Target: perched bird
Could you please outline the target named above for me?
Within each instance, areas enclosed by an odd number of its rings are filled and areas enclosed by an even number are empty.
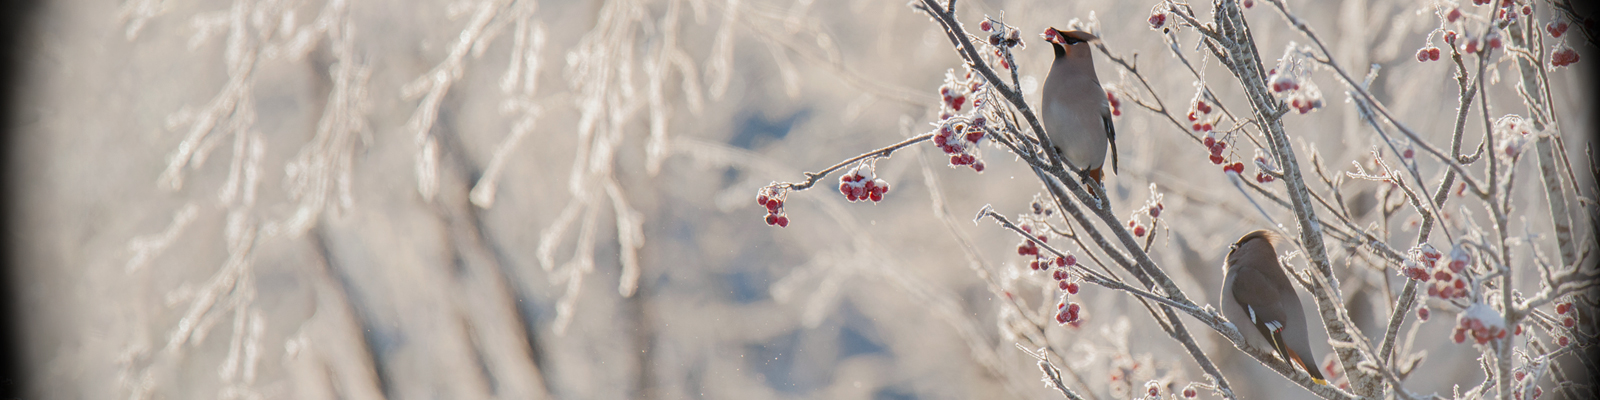
[[[1041,118],[1043,126],[1057,153],[1079,168],[1080,177],[1092,178],[1098,183],[1102,182],[1104,166],[1108,145],[1110,149],[1113,171],[1117,171],[1117,157],[1111,111],[1107,97],[1096,76],[1090,43],[1100,39],[1084,31],[1062,31],[1049,27],[1042,36],[1053,46],[1055,57],[1043,87]]]
[[[1237,327],[1247,343],[1259,348],[1272,348],[1284,360],[1303,369],[1319,384],[1327,384],[1310,349],[1306,319],[1299,299],[1291,281],[1278,259],[1273,243],[1282,241],[1276,234],[1265,230],[1256,230],[1245,235],[1232,245],[1226,260],[1224,282],[1222,289],[1222,307],[1225,317]]]

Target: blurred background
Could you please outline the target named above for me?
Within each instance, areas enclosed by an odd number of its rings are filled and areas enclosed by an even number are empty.
[[[1031,172],[1001,148],[985,146],[986,171],[955,168],[931,145],[916,145],[877,162],[877,175],[894,187],[881,203],[849,203],[833,189],[835,176],[787,197],[788,228],[767,226],[756,190],[931,130],[946,70],[964,71],[939,26],[901,1],[647,0],[575,1],[62,0],[43,3],[20,40],[20,80],[12,130],[14,272],[26,398],[455,399],[617,398],[858,399],[1054,398],[1021,337],[1039,337],[1067,356],[1068,384],[1096,399],[1127,398],[1155,379],[1167,394],[1204,379],[1197,365],[1127,296],[1086,284],[1078,296],[1086,319],[1074,327],[1047,322],[1056,300],[1049,277],[1029,272],[1016,236],[988,221],[970,222],[986,204],[1005,215],[1023,214],[1042,187]],[[1120,171],[1106,179],[1114,209],[1131,214],[1159,190],[1166,210],[1150,253],[1197,302],[1215,303],[1226,246],[1246,232],[1294,220],[1282,207],[1258,212],[1184,131],[1148,110],[1125,104],[1117,123]],[[1415,61],[1439,21],[1436,1],[1332,1],[1288,2],[1329,44],[1340,64],[1358,74],[1379,66],[1371,91],[1411,127],[1438,144],[1450,138],[1458,94],[1451,63]],[[985,15],[1019,27],[1028,46],[1016,54],[1022,85],[1032,102],[1053,55],[1035,34],[1076,20],[1137,66],[1176,116],[1196,93],[1196,80],[1146,21],[1156,1],[965,1],[957,12],[972,34]],[[1343,84],[1318,70],[1326,107],[1285,121],[1307,168],[1313,150],[1333,172],[1367,161],[1379,140],[1345,100]],[[1439,308],[1430,323],[1406,323],[1403,350],[1426,353],[1422,370],[1406,382],[1411,391],[1444,393],[1482,381],[1475,348],[1447,340],[1454,316]],[[1352,315],[1369,338],[1379,336],[1400,278],[1343,248],[1331,250]],[[1194,320],[1184,320],[1244,399],[1311,398]],[[1566,67],[1550,74],[1555,110],[1574,170],[1587,172],[1593,101],[1590,77]],[[1356,180],[1341,187],[1352,212],[1403,250],[1415,239],[1414,214],[1378,215],[1376,184]],[[1235,78],[1196,47],[1195,33],[1185,31],[1178,45],[1235,114],[1249,110]],[[1245,11],[1264,59],[1303,39],[1269,5]],[[1550,232],[1543,186],[1530,177],[1513,188],[1522,213],[1512,231]],[[1502,60],[1489,90],[1491,115],[1527,112],[1515,93],[1515,64]],[[1096,53],[1100,81],[1139,89],[1137,81]],[[1318,360],[1330,358],[1325,333],[1312,329]],[[1002,294],[1015,295],[1027,309],[1008,308]],[[1424,165],[1423,176],[1438,180],[1439,167]],[[1469,146],[1483,134],[1469,122]]]

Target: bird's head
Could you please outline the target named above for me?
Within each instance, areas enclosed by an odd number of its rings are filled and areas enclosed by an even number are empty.
[[[1042,36],[1045,41],[1051,43],[1057,58],[1065,57],[1069,55],[1089,55],[1088,44],[1099,41],[1097,37],[1087,32],[1078,30],[1064,31],[1052,27],[1046,29]]]
[[[1270,254],[1275,260],[1276,256],[1275,245],[1284,240],[1280,235],[1268,230],[1257,230],[1246,234],[1231,245],[1226,264],[1224,268],[1235,264],[1234,260],[1239,257],[1241,251],[1254,252],[1259,251],[1264,255]]]

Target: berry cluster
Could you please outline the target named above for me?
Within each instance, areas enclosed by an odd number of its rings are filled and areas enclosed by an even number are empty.
[[[1421,49],[1417,52],[1417,58],[1419,62],[1437,61],[1440,56],[1440,49],[1433,46],[1428,46]]]
[[[1010,63],[1009,51],[1023,49],[1027,46],[1020,38],[1020,31],[1013,27],[992,19],[987,18],[978,25],[982,31],[989,33],[987,43],[992,49],[990,53],[993,57],[995,63],[999,65],[1001,69],[1010,69],[1014,66]]]
[[[1142,237],[1152,230],[1164,209],[1164,205],[1163,201],[1164,195],[1159,192],[1157,187],[1153,182],[1149,186],[1150,195],[1142,208],[1135,211],[1128,221],[1128,229],[1137,237]],[[1144,217],[1149,219],[1149,227],[1140,221],[1142,213]]]
[[[1264,184],[1273,182],[1276,179],[1274,175],[1267,172],[1272,171],[1278,171],[1268,154],[1264,150],[1257,148],[1255,152],[1254,162],[1260,171],[1255,177],[1256,182]]]
[[[1320,90],[1310,79],[1310,71],[1305,65],[1305,58],[1312,57],[1310,48],[1298,47],[1292,43],[1287,46],[1283,56],[1279,60],[1278,64],[1268,72],[1267,81],[1273,94],[1287,103],[1300,114],[1306,114],[1313,110],[1323,107],[1323,96]]]
[[[758,204],[764,207],[768,213],[765,220],[768,225],[776,225],[782,227],[786,227],[789,221],[783,209],[785,192],[772,186],[768,186],[761,189],[758,193]]]
[[[1075,327],[1079,325],[1081,320],[1080,318],[1081,308],[1080,304],[1074,302],[1070,303],[1063,302],[1058,304],[1058,312],[1055,318],[1059,324],[1071,324]]]
[[[1551,67],[1564,67],[1578,62],[1580,57],[1577,51],[1563,44],[1557,47],[1551,54]]]
[[[1485,344],[1491,340],[1504,338],[1508,333],[1505,327],[1505,320],[1487,304],[1478,303],[1472,305],[1458,315],[1457,324],[1453,332],[1452,338],[1455,343],[1464,343],[1469,334],[1476,344]]]
[[[1439,265],[1442,255],[1430,245],[1425,244],[1417,249],[1413,249],[1414,257],[1417,261],[1407,260],[1404,264],[1404,273],[1408,278],[1424,282],[1433,282],[1428,287],[1427,292],[1429,296],[1447,300],[1466,297],[1468,293],[1468,282],[1464,272],[1467,266],[1471,261],[1471,255],[1462,247],[1458,245],[1452,252],[1451,257],[1444,265]]]
[[[986,19],[980,23],[980,29],[985,32],[989,32],[988,42],[991,46],[1020,49],[1025,48],[1025,43],[1020,40],[1019,31],[1013,27],[986,17]]]
[[[1165,25],[1167,17],[1167,13],[1163,11],[1152,12],[1148,19],[1148,22],[1153,30],[1157,30],[1162,29]]]
[[[1186,116],[1191,125],[1191,130],[1197,132],[1209,132],[1213,130],[1214,124],[1220,117],[1220,113],[1216,114],[1212,114],[1213,108],[1204,100],[1200,96],[1200,94],[1196,94],[1196,98],[1193,100]]]
[[[1462,276],[1455,276],[1461,273],[1471,258],[1463,249],[1458,247],[1452,254],[1452,258],[1445,267],[1437,264],[1444,256],[1430,244],[1423,244],[1409,251],[1411,256],[1403,263],[1402,272],[1407,278],[1423,282],[1436,281],[1428,287],[1428,295],[1446,300],[1466,296],[1466,282]],[[1419,318],[1426,320],[1428,311],[1424,308],[1419,311]]]
[[[954,78],[953,70],[947,70],[945,82],[940,88],[942,114],[941,120],[950,118],[955,113],[961,111],[970,94],[974,96],[984,88],[984,81],[980,79],[975,79],[972,71],[968,70],[960,81]],[[975,98],[972,103],[973,108],[980,107],[981,101]]]
[[[1567,21],[1558,19],[1554,21],[1547,23],[1545,29],[1552,38],[1559,38],[1569,29],[1569,24]]]
[[[1184,387],[1182,391],[1182,396],[1187,399],[1193,399],[1198,396],[1198,392],[1197,388],[1195,384],[1192,383]]]
[[[977,156],[978,145],[986,136],[987,124],[986,117],[978,116],[968,125],[959,118],[946,119],[935,134],[933,138],[935,145],[950,156],[950,166],[968,166],[977,172],[982,172],[986,166]]]
[[[1218,165],[1223,164],[1226,160],[1221,153],[1228,147],[1227,143],[1217,139],[1215,133],[1208,133],[1203,139],[1203,144],[1207,147],[1210,154],[1209,159],[1212,163]]]
[[[1050,270],[1054,266],[1063,267],[1076,265],[1076,259],[1072,255],[1050,258],[1043,252],[1033,240],[1024,239],[1022,243],[1017,248],[1018,256],[1033,256],[1033,260],[1029,264],[1030,269],[1036,271]],[[1021,230],[1035,239],[1040,243],[1048,243],[1049,237],[1048,231],[1036,234],[1032,224],[1024,221],[1020,226]],[[1058,274],[1053,276],[1058,280],[1065,279]],[[1056,271],[1063,274],[1063,271]]]
[[[1274,92],[1289,102],[1291,107],[1301,114],[1305,114],[1314,109],[1321,108],[1323,104],[1320,92],[1313,87],[1302,88],[1303,78],[1297,78],[1287,74],[1279,74],[1275,68],[1270,75],[1269,80],[1271,88]]]
[[[1484,35],[1481,41],[1476,37],[1468,38],[1460,47],[1461,52],[1465,54],[1476,54],[1482,51],[1488,51],[1501,48],[1504,44],[1500,34],[1495,30]],[[1447,32],[1447,39],[1449,38]]]
[[[1574,312],[1574,305],[1569,302],[1561,302],[1556,304],[1555,309],[1558,315],[1564,316],[1561,322],[1562,326],[1569,328],[1575,327],[1576,321],[1576,315]]]
[[[876,178],[874,168],[862,163],[853,168],[840,177],[839,191],[851,202],[871,200],[878,203],[889,190],[889,185],[886,181]]]
[[[1498,144],[1498,154],[1502,155],[1509,160],[1515,160],[1520,154],[1532,133],[1532,124],[1528,123],[1519,115],[1509,114],[1496,120],[1493,131],[1502,138]]]

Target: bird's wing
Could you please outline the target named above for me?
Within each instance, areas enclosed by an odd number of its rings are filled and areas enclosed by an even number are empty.
[[[1118,173],[1118,157],[1115,142],[1115,128],[1109,111],[1103,110],[1101,114],[1105,129],[1107,138],[1110,144],[1113,171]]]
[[[1252,268],[1241,267],[1233,271],[1239,275],[1235,280],[1232,290],[1234,297],[1245,310],[1250,319],[1248,323],[1259,331],[1264,337],[1269,338],[1278,354],[1288,361],[1289,353],[1279,335],[1274,334],[1284,327],[1287,319],[1282,307],[1263,307],[1266,305],[1279,303],[1279,295],[1268,277]]]

